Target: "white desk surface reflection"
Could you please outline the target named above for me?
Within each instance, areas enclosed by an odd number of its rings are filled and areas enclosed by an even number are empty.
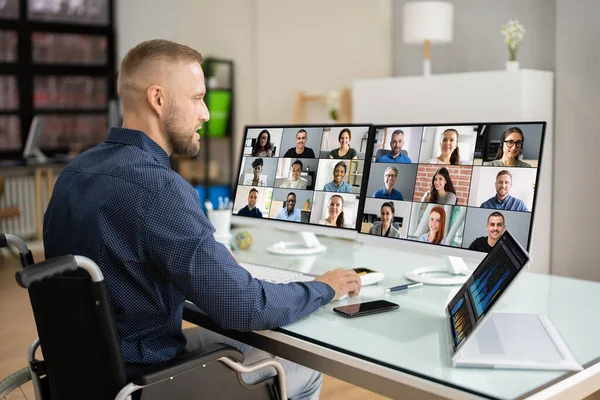
[[[266,246],[280,240],[298,240],[288,232],[245,227],[253,236],[253,245],[247,250],[235,249],[239,261],[280,267],[312,274],[320,274],[337,267],[349,268],[364,267],[385,273],[385,278],[377,284],[363,288],[359,297],[331,303],[304,319],[275,331],[259,332],[271,340],[284,342],[330,359],[332,363],[350,364],[368,374],[381,375],[392,381],[443,397],[456,398],[493,398],[510,399],[528,397],[547,387],[547,391],[536,394],[546,399],[549,390],[561,392],[559,398],[578,398],[569,383],[577,378],[574,373],[555,371],[496,370],[491,369],[455,368],[451,366],[445,307],[459,286],[427,286],[402,292],[384,293],[385,288],[408,282],[404,277],[405,272],[418,267],[444,264],[444,258],[436,254],[403,251],[403,241],[393,241],[395,249],[363,244],[353,241],[319,237],[328,247],[326,252],[316,256],[278,256],[265,251]],[[588,391],[600,390],[600,339],[600,314],[596,309],[600,302],[600,283],[531,273],[524,271],[501,299],[495,311],[500,312],[543,314],[548,315],[570,348],[578,362],[586,368],[579,377],[597,371],[584,381]],[[385,298],[400,305],[399,310],[347,320],[332,311],[332,307]],[[368,384],[369,379],[365,378],[361,385],[387,396],[409,398],[392,386],[381,390]],[[466,260],[469,267],[473,270],[478,263]],[[335,374],[336,367],[332,364],[326,373]],[[581,390],[582,382],[574,385]],[[349,378],[341,373],[340,379]]]

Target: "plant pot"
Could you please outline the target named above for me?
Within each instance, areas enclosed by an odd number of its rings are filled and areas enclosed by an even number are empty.
[[[506,61],[506,70],[511,72],[518,71],[519,69],[519,61]]]

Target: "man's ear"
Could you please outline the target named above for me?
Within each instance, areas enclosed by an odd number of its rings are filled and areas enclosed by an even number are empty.
[[[164,114],[164,109],[166,101],[164,89],[158,85],[151,85],[146,91],[146,98],[151,108],[160,116]]]

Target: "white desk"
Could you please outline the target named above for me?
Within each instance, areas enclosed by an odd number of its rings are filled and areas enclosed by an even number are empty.
[[[587,369],[578,373],[453,368],[450,364],[449,345],[447,341],[444,308],[448,300],[459,287],[425,287],[411,291],[384,295],[383,289],[406,281],[403,277],[405,271],[418,267],[444,262],[437,256],[360,244],[356,242],[322,238],[328,249],[326,253],[310,257],[283,257],[269,254],[263,249],[275,240],[284,240],[292,235],[279,231],[267,231],[254,228],[247,230],[253,235],[254,243],[250,250],[235,250],[240,261],[277,266],[318,274],[334,267],[367,267],[386,273],[384,280],[376,285],[364,287],[359,298],[331,303],[304,319],[275,331],[239,334],[231,332],[227,334],[278,355],[392,398],[488,398],[510,399],[521,398],[557,398],[572,399],[581,398],[600,389],[600,339],[600,315],[594,305],[600,304],[600,283],[591,282],[524,272],[499,303],[496,311],[543,314],[548,314],[578,360]],[[352,319],[348,319],[335,315],[331,308],[340,305],[383,298],[398,303],[401,307],[398,311]],[[189,321],[214,328],[207,320],[188,307],[183,317]]]

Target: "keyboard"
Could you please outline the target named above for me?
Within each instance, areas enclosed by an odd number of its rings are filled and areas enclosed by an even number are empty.
[[[303,274],[298,272],[271,267],[262,265],[246,263],[239,264],[244,268],[255,278],[269,282],[274,283],[306,282],[314,280],[314,276]]]

